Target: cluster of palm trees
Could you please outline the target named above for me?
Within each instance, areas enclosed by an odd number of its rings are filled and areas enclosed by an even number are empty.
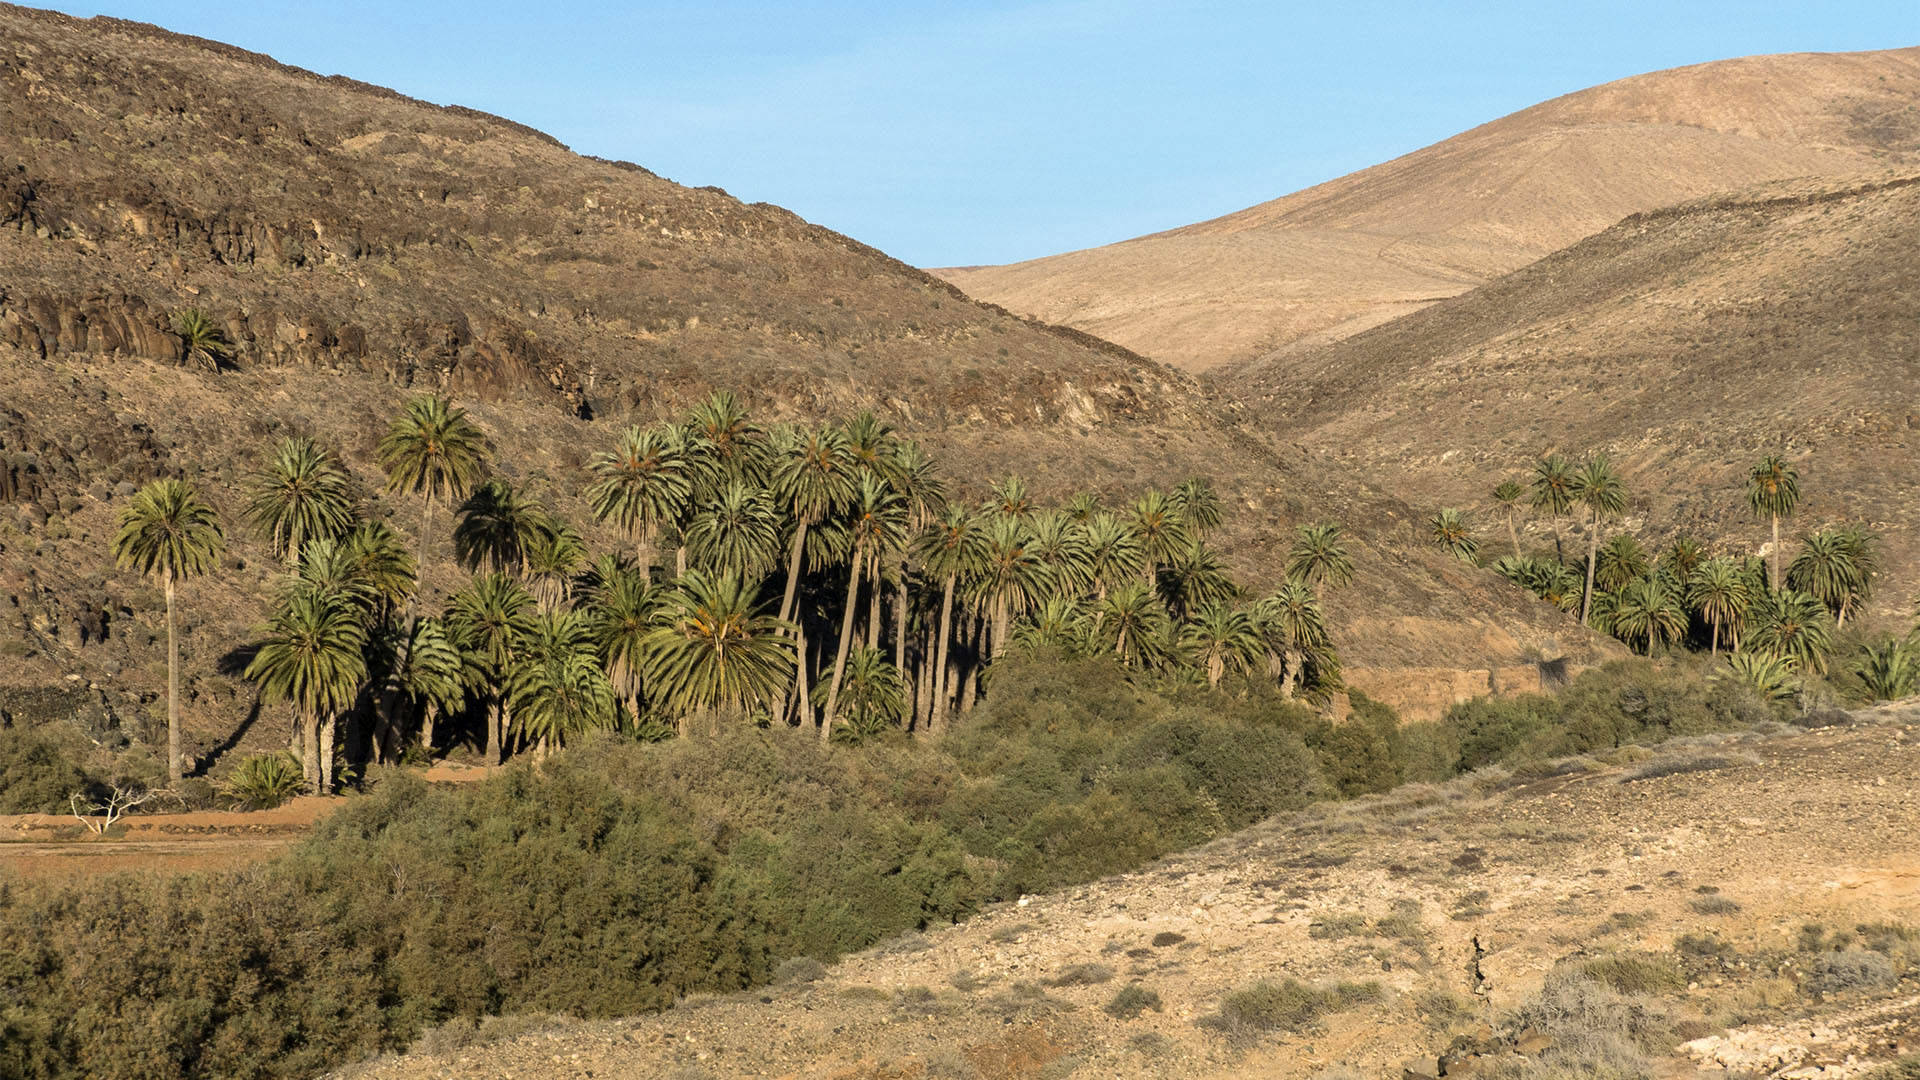
[[[267,703],[291,704],[302,771],[315,791],[332,790],[340,720],[355,715],[373,761],[399,754],[410,741],[431,750],[439,719],[482,711],[489,752],[542,754],[592,729],[621,728],[650,739],[712,726],[723,713],[857,742],[894,728],[936,734],[975,704],[985,666],[1013,649],[1111,655],[1131,668],[1181,674],[1216,685],[1231,672],[1275,680],[1283,695],[1320,695],[1337,685],[1338,669],[1315,590],[1349,583],[1354,569],[1337,524],[1303,526],[1289,555],[1286,582],[1267,597],[1248,597],[1207,542],[1224,516],[1219,498],[1200,478],[1108,508],[1092,493],[1042,506],[1017,476],[995,481],[984,499],[951,498],[928,453],[867,412],[837,425],[760,427],[730,393],[715,393],[679,422],[627,428],[588,464],[581,495],[594,518],[624,538],[621,550],[595,553],[578,529],[491,468],[486,437],[466,413],[433,394],[409,401],[377,446],[388,492],[420,500],[420,528],[411,551],[391,526],[372,517],[341,459],[307,437],[284,439],[248,480],[245,518],[286,569],[246,673]],[[174,583],[214,565],[224,539],[215,513],[183,480],[150,484],[125,511],[116,550],[122,562],[162,577],[171,606]],[[452,510],[451,554],[471,577],[431,611],[419,587],[439,512]],[[178,718],[170,697],[171,760],[178,776]]]
[[[1714,656],[1727,645],[1734,669],[1768,694],[1790,693],[1797,672],[1825,673],[1836,630],[1869,599],[1876,567],[1874,536],[1853,525],[1816,529],[1803,535],[1797,552],[1782,574],[1780,524],[1799,507],[1799,481],[1794,467],[1775,455],[1762,459],[1748,473],[1746,495],[1749,510],[1770,523],[1773,541],[1766,562],[1755,556],[1710,555],[1697,540],[1682,535],[1655,554],[1628,532],[1603,537],[1604,525],[1623,516],[1628,494],[1616,470],[1603,454],[1578,463],[1556,452],[1537,462],[1528,485],[1508,478],[1493,489],[1493,499],[1502,507],[1513,552],[1490,563],[1492,570],[1641,651],[1685,643],[1699,632]],[[1586,517],[1587,547],[1583,567],[1566,562],[1557,528],[1553,552],[1522,554],[1517,519],[1523,507],[1554,520],[1576,513]],[[1480,545],[1462,511],[1444,508],[1429,520],[1430,539],[1464,559],[1479,562]]]

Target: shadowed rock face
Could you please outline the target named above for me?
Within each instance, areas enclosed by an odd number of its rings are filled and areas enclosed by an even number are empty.
[[[1284,348],[1335,342],[1490,280],[1636,213],[1762,182],[1813,175],[1844,176],[1920,161],[1920,47],[1876,52],[1747,57],[1636,76],[1554,99],[1380,165],[1213,220],[1107,246],[1008,265],[940,271],[970,293],[1023,313],[1080,327],[1189,370],[1203,370]]]
[[[374,442],[405,397],[428,388],[453,394],[486,428],[502,470],[610,549],[623,541],[596,529],[579,497],[581,466],[625,424],[676,415],[717,388],[734,389],[761,422],[829,420],[869,407],[934,450],[960,493],[982,493],[990,476],[1020,470],[1044,497],[1088,487],[1113,496],[1209,474],[1234,510],[1223,546],[1251,585],[1272,585],[1294,525],[1337,518],[1352,531],[1361,581],[1328,602],[1341,649],[1368,668],[1504,666],[1553,639],[1579,664],[1609,648],[1503,583],[1438,556],[1405,527],[1417,515],[1373,484],[1292,446],[1290,433],[1250,427],[1180,373],[1078,331],[1035,323],[967,299],[950,285],[782,209],[674,184],[634,165],[579,157],[540,133],[471,110],[435,107],[344,79],[319,77],[230,47],[111,19],[86,20],[0,5],[0,385],[0,525],[0,547],[15,574],[0,602],[0,646],[19,656],[8,677],[28,682],[105,674],[146,693],[155,689],[153,599],[133,576],[111,572],[106,554],[115,515],[133,486],[164,473],[197,479],[226,519],[233,544],[221,570],[182,595],[188,721],[224,741],[250,697],[219,662],[260,620],[276,566],[240,525],[241,487],[261,452],[285,434],[310,434],[339,450],[378,515],[415,529],[418,505],[381,496]],[[186,307],[206,312],[235,350],[219,374],[189,366],[168,320]],[[128,632],[78,646],[70,597],[96,597]],[[1451,633],[1347,632],[1356,616],[1385,609],[1424,617]],[[427,585],[444,593],[461,579],[438,544],[429,550]]]

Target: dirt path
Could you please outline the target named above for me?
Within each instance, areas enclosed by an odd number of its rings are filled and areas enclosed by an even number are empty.
[[[499,1076],[546,1078],[608,1076],[872,1078],[957,1077],[1308,1077],[1338,1065],[1364,1076],[1394,1075],[1533,994],[1556,961],[1608,950],[1669,950],[1681,934],[1713,934],[1737,950],[1790,950],[1802,923],[1920,922],[1920,743],[1907,725],[1885,725],[1671,744],[1651,758],[1517,784],[1484,778],[1325,807],[1267,823],[1121,877],[991,910],[964,924],[848,958],[816,979],[733,996],[690,1000],[667,1014],[606,1023],[546,1022],[519,1038],[366,1064],[342,1074],[364,1080]],[[1328,1016],[1300,1031],[1235,1041],[1201,1024],[1228,994],[1256,980],[1377,981],[1382,1000]],[[1674,997],[1673,1007],[1701,1016],[1792,1015],[1814,1004],[1798,999],[1755,1005],[1739,995],[1786,994],[1770,972],[1708,978]],[[1123,1020],[1104,1010],[1130,984],[1157,996],[1158,1007]],[[1665,1067],[1692,1076],[1696,1064],[1677,1048]]]

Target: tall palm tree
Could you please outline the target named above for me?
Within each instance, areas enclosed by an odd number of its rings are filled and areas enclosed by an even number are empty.
[[[1072,654],[1083,651],[1088,627],[1086,615],[1079,598],[1056,594],[1049,597],[1036,609],[1016,624],[1012,634],[1013,645],[1021,649],[1031,651],[1047,648],[1059,649]]]
[[[1023,522],[1036,508],[1023,478],[1017,475],[1009,475],[990,484],[991,494],[984,509],[990,514]]]
[[[1556,556],[1564,559],[1561,543],[1561,533],[1558,520],[1570,512],[1576,500],[1577,482],[1577,466],[1562,454],[1555,452],[1547,455],[1536,463],[1530,485],[1529,504],[1535,510],[1544,513],[1554,520]]]
[[[251,476],[245,517],[266,540],[274,554],[296,565],[301,548],[308,539],[333,539],[345,533],[354,523],[354,503],[349,476],[336,458],[309,438],[300,436],[282,440],[264,465]]]
[[[842,719],[832,735],[832,739],[858,745],[901,725],[906,714],[906,687],[900,671],[886,660],[879,649],[862,647],[852,651],[847,664]]]
[[[1820,674],[1825,672],[1827,656],[1832,647],[1833,619],[1823,604],[1811,595],[1790,588],[1771,592],[1756,599],[1748,617],[1752,627],[1745,644],[1751,651],[1788,660],[1798,668]]]
[[[915,553],[927,574],[942,585],[942,598],[932,662],[934,666],[934,706],[930,730],[941,731],[947,726],[949,704],[954,688],[949,682],[953,604],[958,584],[979,574],[986,563],[985,537],[978,518],[960,503],[951,503],[939,516],[938,520],[920,533],[915,542]]]
[[[532,629],[536,602],[519,581],[500,572],[475,577],[468,586],[454,594],[445,620],[457,645],[473,659],[474,674],[490,699],[488,713],[488,749],[497,761],[505,759],[507,734],[512,725],[511,707],[506,698],[506,684],[519,644]]]
[[[1603,591],[1618,592],[1631,583],[1652,573],[1653,567],[1645,549],[1635,537],[1627,533],[1621,533],[1610,538],[1599,550],[1594,575],[1596,586]]]
[[[1331,521],[1300,526],[1286,562],[1284,571],[1288,579],[1312,587],[1324,584],[1328,587],[1342,587],[1352,582],[1354,567],[1344,543],[1341,526]]]
[[[443,620],[436,617],[424,617],[413,621],[401,654],[390,675],[393,691],[421,709],[420,748],[430,755],[434,748],[436,723],[439,716],[460,709],[465,702],[467,691],[467,663]]]
[[[538,502],[523,498],[506,478],[494,476],[475,486],[458,508],[453,536],[456,558],[467,570],[524,573],[528,552],[554,527],[548,513]]]
[[[1144,558],[1143,574],[1149,585],[1156,581],[1158,568],[1175,557],[1186,548],[1191,538],[1184,518],[1176,502],[1167,494],[1150,489],[1137,498],[1128,509],[1129,518]]]
[[[236,352],[217,322],[206,312],[197,308],[185,308],[173,313],[169,320],[169,329],[181,339],[184,358],[210,372],[218,372],[223,362],[231,359]]]
[[[1220,525],[1223,519],[1223,510],[1219,498],[1205,478],[1193,477],[1182,482],[1172,491],[1172,499],[1189,532],[1196,538],[1203,539]]]
[[[1657,566],[1670,575],[1677,585],[1684,586],[1691,578],[1694,571],[1707,557],[1706,551],[1698,541],[1690,536],[1682,535],[1672,540],[1658,557]]]
[[[1428,522],[1430,538],[1462,561],[1473,562],[1478,553],[1478,543],[1471,533],[1470,527],[1463,513],[1459,509],[1447,508],[1439,511]]]
[[[1062,509],[1071,521],[1077,524],[1090,524],[1094,518],[1103,513],[1102,503],[1100,495],[1094,492],[1077,492],[1062,503]]]
[[[541,611],[553,611],[566,604],[570,599],[575,580],[587,563],[587,551],[583,540],[575,529],[564,521],[549,519],[548,528],[535,534],[527,550],[523,576]]]
[[[987,619],[990,638],[989,651],[993,659],[1002,656],[1008,645],[1011,619],[1041,601],[1052,588],[1047,566],[1032,549],[1030,532],[1019,518],[992,513],[984,529],[981,566],[972,583],[972,591]]]
[[[1516,517],[1518,510],[1518,503],[1524,491],[1520,484],[1508,478],[1499,483],[1492,491],[1493,499],[1502,505],[1509,531],[1514,557],[1519,559],[1521,551],[1517,528]]]
[[[696,570],[685,575],[663,596],[655,627],[643,639],[642,651],[654,701],[662,707],[685,719],[723,708],[776,707],[793,665],[791,629],[773,616],[756,612],[754,590],[735,577],[710,577]]]
[[[719,390],[691,410],[685,430],[689,460],[693,465],[693,479],[696,493],[714,490],[729,479],[755,484],[764,484],[769,451],[760,428],[752,422],[746,409],[731,391]]]
[[[631,425],[622,432],[613,450],[596,455],[588,466],[595,478],[585,494],[596,519],[613,523],[625,531],[635,548],[635,560],[644,574],[653,560],[655,542],[662,526],[679,519],[693,491],[683,442],[675,429],[668,427],[642,429]]]
[[[432,528],[434,502],[458,499],[486,472],[485,438],[463,411],[437,395],[420,395],[409,401],[377,445],[377,457],[388,478],[387,491],[414,493],[425,497],[418,557],[424,568],[426,543]]]
[[[908,508],[903,497],[875,473],[866,472],[861,474],[844,523],[848,546],[849,577],[834,667],[826,704],[826,717],[821,729],[823,739],[829,738],[837,716],[838,697],[847,655],[852,644],[854,616],[863,577],[872,577],[878,589],[878,564],[887,554],[900,550],[907,541]]]
[[[1685,636],[1687,624],[1685,611],[1679,599],[1665,581],[1649,574],[1628,583],[1612,597],[1610,632],[1629,644],[1640,643],[1648,656],[1656,647]]]
[[[1299,581],[1287,581],[1276,592],[1258,602],[1252,612],[1254,624],[1268,653],[1270,673],[1280,678],[1282,697],[1290,699],[1298,686],[1310,655],[1328,649],[1329,641],[1323,614],[1311,587]]]
[[[591,626],[585,613],[568,609],[549,609],[535,615],[514,658],[506,684],[507,697],[526,739],[534,742],[538,758],[587,731],[612,727],[615,716],[614,692],[595,650]]]
[[[853,496],[856,475],[844,431],[837,426],[825,425],[810,429],[784,428],[776,435],[772,490],[773,497],[796,524],[789,548],[787,574],[778,618],[792,620],[808,530],[845,505]]]
[[[1780,520],[1795,513],[1800,499],[1797,471],[1778,455],[1767,455],[1749,471],[1747,491],[1748,504],[1754,515],[1770,519],[1772,536],[1769,560],[1769,587],[1777,591],[1781,586],[1780,557]]]
[[[332,794],[333,768],[333,735],[339,712],[353,703],[368,672],[363,650],[368,638],[358,610],[337,596],[306,589],[296,589],[285,595],[273,614],[255,656],[245,670],[245,677],[257,683],[265,702],[288,701],[295,709],[304,779],[321,795]]]
[[[1096,601],[1104,599],[1109,590],[1127,582],[1141,579],[1147,562],[1136,531],[1131,522],[1112,513],[1097,512],[1084,525],[1082,543],[1087,553],[1087,572],[1093,586]]]
[[[916,441],[896,440],[893,447],[892,484],[908,505],[908,525],[910,536],[917,535],[929,527],[946,505],[945,485],[939,475],[935,460]],[[898,563],[890,576],[896,587],[894,595],[894,647],[893,666],[904,674],[907,666],[906,645],[910,614],[909,581],[915,579],[910,567],[914,554],[910,544],[897,552]]]
[[[175,613],[176,586],[182,581],[212,570],[224,548],[224,534],[214,509],[200,499],[192,483],[175,479],[154,480],[137,492],[121,515],[111,549],[118,565],[161,580],[165,598],[168,647],[168,772],[171,783],[183,778],[182,737],[178,707],[178,646]]]
[[[1586,574],[1580,617],[1584,625],[1590,613],[1599,540],[1599,525],[1602,520],[1613,520],[1625,512],[1626,492],[1623,482],[1605,454],[1596,454],[1575,473],[1574,499],[1588,511],[1589,538]]]
[[[1096,604],[1090,626],[1090,640],[1097,646],[1111,653],[1127,666],[1138,668],[1154,667],[1166,662],[1170,655],[1170,623],[1155,593],[1143,582],[1135,581],[1119,586]]]
[[[418,586],[418,566],[413,556],[405,549],[398,535],[385,521],[361,522],[338,542],[340,557],[365,610],[375,620],[388,617],[411,599]]]
[[[1837,626],[1843,627],[1847,616],[1869,596],[1875,563],[1871,534],[1855,526],[1814,531],[1803,536],[1800,549],[1786,571],[1785,579],[1788,587],[1807,593],[1823,603],[1837,617]]]
[[[898,486],[897,482],[901,477],[897,440],[891,427],[880,420],[869,410],[863,410],[844,425],[848,456],[857,472],[873,475],[890,486]]]
[[[1047,570],[1049,586],[1056,595],[1078,597],[1091,583],[1091,559],[1085,545],[1084,530],[1071,521],[1062,510],[1042,510],[1030,515],[1028,530],[1030,548]]]
[[[1736,626],[1745,618],[1752,599],[1744,577],[1734,560],[1724,557],[1705,559],[1696,566],[1687,581],[1688,604],[1709,624],[1711,640],[1710,654],[1716,656],[1723,626]]]
[[[1187,654],[1204,669],[1210,687],[1217,687],[1227,671],[1249,670],[1262,654],[1264,644],[1249,612],[1220,601],[1210,601],[1200,608],[1193,619],[1182,626],[1180,636],[1181,645]]]
[[[757,584],[770,573],[778,556],[780,518],[766,489],[733,480],[722,485],[713,501],[697,512],[685,533],[691,563],[712,576],[732,575]]]

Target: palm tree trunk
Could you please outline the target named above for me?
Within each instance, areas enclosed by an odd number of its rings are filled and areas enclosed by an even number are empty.
[[[824,741],[829,740],[836,715],[839,691],[852,638],[854,613],[856,609],[863,557],[856,551],[850,560],[849,580],[836,650],[836,657],[823,719],[820,728],[820,738]]]
[[[1299,649],[1287,649],[1284,656],[1285,670],[1280,688],[1283,700],[1290,700],[1294,694],[1304,660],[1304,654]]]
[[[319,719],[317,715],[301,714],[297,720],[300,753],[304,779],[315,794],[325,794],[319,758]]]
[[[431,524],[434,499],[430,490],[426,497],[420,537],[417,542],[416,569],[419,579],[424,579],[426,574],[426,551],[428,539],[431,532]],[[410,593],[407,600],[407,610],[410,615],[415,595],[421,590],[417,589]]]
[[[906,648],[908,613],[908,595],[905,568],[903,564],[897,583],[894,607],[894,666],[904,677],[906,672]]]
[[[932,660],[936,675],[929,725],[931,729],[943,729],[947,726],[950,701],[950,677],[952,617],[953,599],[957,575],[949,574],[944,583],[940,620],[937,630],[937,642]]]
[[[318,763],[321,779],[320,794],[332,796],[335,780],[333,759],[338,719],[337,714],[330,713],[321,721],[317,736],[318,746]]]
[[[912,717],[912,729],[923,733],[931,734],[933,706],[933,690],[937,672],[932,665],[933,642],[931,627],[923,636],[921,643],[921,661],[916,667],[914,677],[914,693]]]
[[[502,731],[501,714],[502,702],[496,698],[488,703],[486,727],[486,744],[488,753],[495,758],[496,763],[500,760]]]
[[[1719,621],[1717,620],[1709,620],[1710,624],[1710,657],[1717,659],[1718,642],[1720,637],[1719,626]]]
[[[1589,545],[1580,619],[1584,627],[1587,623],[1590,608],[1594,582],[1598,535],[1597,522],[1597,512],[1590,514],[1589,531]]]
[[[1769,555],[1769,573],[1770,589],[1775,592],[1779,592],[1780,586],[1779,558],[1780,554],[1779,521],[1779,514],[1771,514],[1772,543]]]
[[[182,754],[182,735],[178,707],[178,668],[179,664],[175,612],[175,584],[173,576],[169,571],[164,582],[168,644],[168,773],[170,783],[178,784],[183,777]]]
[[[779,618],[783,621],[792,621],[804,550],[804,543],[808,527],[807,522],[802,518],[797,525],[789,553],[786,578],[781,605],[779,611]]]
[[[1224,673],[1224,662],[1221,656],[1213,655],[1208,658],[1207,665],[1207,675],[1210,688],[1216,688]]]
[[[881,627],[881,598],[883,579],[878,568],[878,559],[877,555],[869,560],[868,576],[872,579],[873,584],[869,591],[869,599],[865,643],[865,648],[877,649]]]
[[[683,542],[676,547],[676,576],[684,576],[687,571],[687,549],[685,543]]]
[[[1517,561],[1521,556],[1521,549],[1513,510],[1509,508],[1507,512],[1507,519],[1514,556]]]
[[[430,761],[432,754],[435,734],[436,706],[430,699],[424,706],[420,742],[421,748]]]
[[[997,660],[1003,656],[1009,645],[1010,602],[1004,595],[996,599],[993,607],[992,638],[990,645],[991,658]]]

